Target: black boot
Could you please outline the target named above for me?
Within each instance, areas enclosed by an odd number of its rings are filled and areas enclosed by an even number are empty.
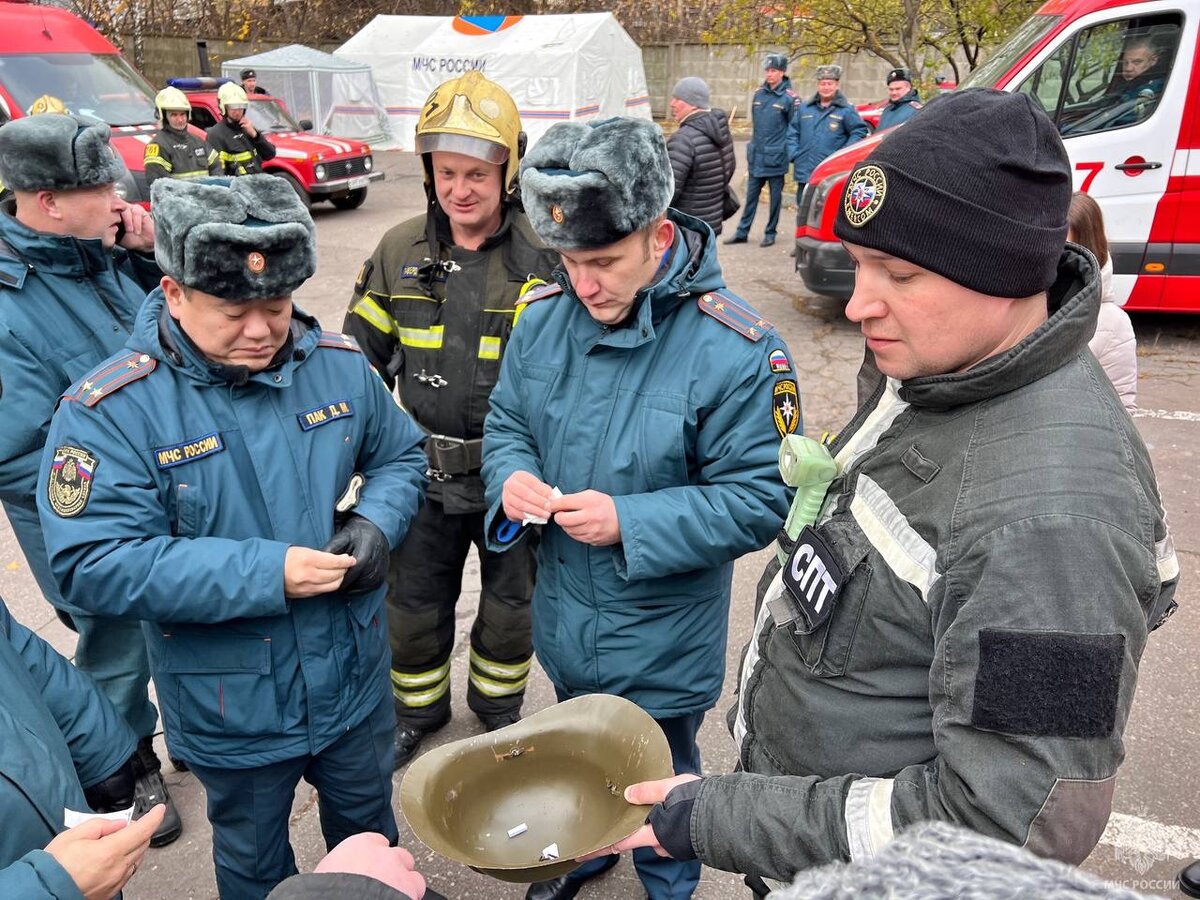
[[[1189,897],[1200,898],[1200,859],[1186,867],[1179,873],[1178,880],[1182,893]]]
[[[413,758],[424,738],[445,726],[450,721],[450,714],[448,710],[444,716],[427,724],[418,722],[408,719],[398,718],[394,734],[394,743],[395,755],[394,768],[398,770]]]
[[[150,847],[162,847],[178,839],[182,832],[182,822],[161,775],[161,763],[153,748],[152,737],[148,736],[139,740],[134,758],[135,779],[133,819],[138,820],[153,807],[161,803],[166,805],[166,815],[150,840]]]
[[[576,896],[586,882],[608,871],[619,862],[619,854],[612,854],[605,858],[604,865],[596,871],[583,876],[579,875],[577,870],[550,880],[530,884],[525,896],[526,900],[570,900]]]
[[[477,714],[480,721],[483,725],[486,732],[492,732],[516,723],[522,719],[519,710],[510,712],[492,715]]]

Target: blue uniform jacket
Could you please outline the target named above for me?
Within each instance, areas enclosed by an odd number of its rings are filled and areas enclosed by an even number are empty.
[[[387,588],[352,596],[336,593],[291,601],[284,596],[283,560],[289,545],[322,548],[331,537],[335,504],[355,471],[367,478],[356,511],[379,527],[395,547],[421,504],[425,480],[424,435],[399,407],[351,339],[321,331],[314,320],[297,311],[292,323],[293,351],[280,366],[253,374],[245,384],[233,384],[201,356],[165,311],[162,290],[154,291],[140,310],[129,352],[112,358],[68,391],[53,419],[37,493],[52,567],[66,599],[99,614],[143,618],[170,755],[203,765],[242,769],[318,752],[361,721],[381,702],[388,685],[389,658],[383,599]],[[55,466],[89,480],[82,510],[55,511],[48,494]]]
[[[878,129],[882,130],[905,122],[924,107],[919,101],[919,94],[914,88],[897,101],[889,101],[880,116]]]
[[[5,696],[0,706],[0,889],[3,898],[82,900],[82,895],[64,868],[42,849],[63,829],[64,808],[88,811],[83,790],[109,777],[134,754],[137,738],[94,684],[44,641],[13,619],[0,599],[0,681]]]
[[[746,152],[749,175],[756,177],[785,176],[788,167],[787,138],[789,124],[792,120],[799,98],[793,90],[789,79],[785,76],[774,90],[764,82],[755,93],[752,102],[752,136]]]
[[[57,399],[70,385],[127,342],[138,307],[162,276],[153,261],[121,250],[105,251],[100,240],[84,240],[30,230],[0,207],[0,265],[0,423],[0,498],[35,578],[48,601],[61,608],[65,607],[48,567],[34,495],[41,454]]]
[[[817,94],[800,105],[790,125],[787,140],[788,157],[794,164],[794,178],[801,192],[817,165],[834,152],[867,136],[870,128],[853,107],[839,91],[827,107],[822,107]]]
[[[781,381],[796,396],[786,346],[771,325],[749,310],[747,337],[697,308],[706,302],[741,305],[724,287],[710,227],[672,209],[668,215],[680,226],[664,277],[638,294],[631,322],[612,329],[593,320],[561,271],[556,274],[564,293],[529,305],[512,334],[485,427],[483,472],[492,527],[504,515],[499,503],[504,481],[516,470],[526,470],[566,494],[591,488],[614,497],[623,540],[615,546],[595,547],[574,541],[552,522],[542,532],[533,607],[533,638],[538,657],[553,682],[572,696],[603,691],[630,698],[656,717],[680,716],[712,708],[722,688],[732,567],[734,559],[765,544],[778,530],[789,500],[777,468],[780,434],[773,422],[773,398]],[[799,428],[799,410],[793,405],[788,427]]]

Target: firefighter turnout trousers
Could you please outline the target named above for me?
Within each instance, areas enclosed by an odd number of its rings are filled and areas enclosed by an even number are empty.
[[[531,660],[530,602],[535,578],[537,540],[534,534],[504,554],[487,551],[483,531],[484,512],[448,514],[440,501],[427,498],[400,547],[391,556],[389,579],[388,614],[392,656],[392,684],[398,718],[415,728],[431,729],[450,714],[450,661],[455,635],[455,609],[461,591],[464,565],[472,543],[480,555],[481,590],[476,618],[470,634],[468,707],[481,718],[517,713],[523,701]]]

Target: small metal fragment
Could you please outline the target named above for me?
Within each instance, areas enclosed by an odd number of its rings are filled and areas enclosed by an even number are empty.
[[[557,843],[553,843],[542,849],[540,859],[542,861],[555,860],[559,859],[559,849]]]

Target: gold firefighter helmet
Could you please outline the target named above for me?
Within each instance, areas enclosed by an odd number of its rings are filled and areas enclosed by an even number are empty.
[[[69,114],[68,109],[61,99],[49,94],[44,94],[33,101],[27,112],[29,116],[47,113],[64,114]]]
[[[168,86],[158,92],[155,98],[155,105],[161,118],[166,122],[166,113],[170,111],[185,112],[191,112],[191,105],[185,93],[176,87]]]
[[[484,77],[479,71],[471,71],[460,77],[447,81],[435,88],[425,103],[417,121],[415,147],[417,153],[422,155],[437,151],[455,152],[504,167],[504,184],[506,193],[516,189],[520,160],[525,151],[526,135],[522,130],[517,107],[510,95],[500,86]]]
[[[239,107],[246,108],[248,103],[246,92],[240,85],[232,82],[226,82],[219,87],[217,96],[219,109],[224,115],[229,107]]]

